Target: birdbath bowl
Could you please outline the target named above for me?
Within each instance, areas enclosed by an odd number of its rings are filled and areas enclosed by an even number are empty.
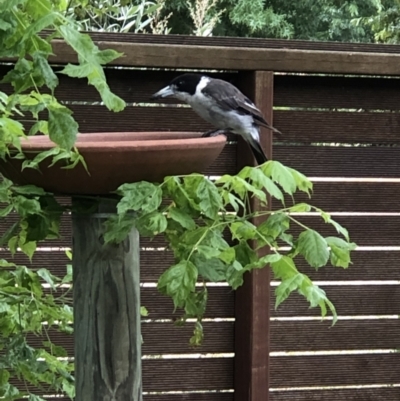
[[[88,172],[81,163],[72,169],[65,169],[60,161],[50,168],[51,158],[44,161],[39,165],[40,170],[29,168],[22,170],[22,161],[18,159],[8,159],[0,162],[0,172],[15,183],[22,185],[33,184],[41,187],[50,192],[68,195],[104,195],[116,190],[121,184],[140,181],[161,182],[166,175],[181,175],[204,171],[218,156],[226,143],[226,137],[222,135],[214,137],[203,138],[200,133],[186,132],[118,132],[112,133],[79,134],[75,145],[86,161]],[[40,152],[51,149],[54,145],[47,136],[33,136],[22,140],[22,150],[28,159],[32,159]]]

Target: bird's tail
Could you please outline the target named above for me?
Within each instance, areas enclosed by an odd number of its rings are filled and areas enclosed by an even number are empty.
[[[251,149],[254,156],[256,160],[258,165],[260,165],[268,161],[268,159],[260,144],[258,142],[254,141],[252,141],[250,145],[251,145]]]

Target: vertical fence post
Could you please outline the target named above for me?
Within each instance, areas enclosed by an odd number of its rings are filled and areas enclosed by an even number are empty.
[[[235,294],[235,390],[235,401],[268,401],[269,381],[269,353],[270,283],[270,268],[256,270],[245,275],[243,286],[238,289]],[[273,72],[263,71],[241,73],[239,87],[247,96],[253,100],[268,122],[272,124],[273,96]],[[239,137],[237,160],[239,170],[246,165],[254,165],[254,159],[248,145]],[[262,128],[261,135],[261,144],[268,158],[272,158],[272,132]],[[257,201],[253,201],[253,210],[257,210],[259,206]],[[260,256],[265,255],[269,250],[265,249],[259,252]],[[260,224],[261,220],[255,219],[254,224]],[[268,202],[270,208],[270,198]]]
[[[140,299],[139,258],[139,234],[134,228],[128,238],[119,244],[104,244],[104,229],[103,224],[111,212],[115,212],[115,202],[101,201],[96,212],[89,214],[73,213],[73,274],[75,357],[76,401],[142,401],[141,366]],[[80,203],[74,200],[75,206]]]

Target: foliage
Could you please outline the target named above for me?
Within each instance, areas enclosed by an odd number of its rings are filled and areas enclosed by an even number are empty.
[[[186,34],[194,34],[200,36],[246,36],[330,41],[377,42],[394,43],[399,41],[398,27],[400,5],[399,0],[319,0],[311,2],[307,0],[292,1],[292,0],[171,0],[146,1],[142,0],[71,0],[68,4],[64,2],[65,14],[76,20],[80,28],[87,30],[122,32],[140,32]]]
[[[67,303],[67,292],[61,288],[61,284],[70,284],[71,278],[71,271],[62,280],[52,275],[48,270],[41,268],[35,272],[24,266],[17,266],[4,260],[0,260],[0,333],[0,397],[6,401],[18,399],[31,394],[29,388],[33,386],[47,392],[64,392],[72,398],[74,394],[74,379],[72,375],[73,365],[67,357],[65,350],[51,341],[51,333],[57,330],[72,333],[72,310]],[[39,348],[31,346],[35,336],[42,336],[46,338]],[[13,377],[18,377],[21,384],[20,389],[8,381]],[[44,289],[42,285],[44,281],[49,288]],[[31,395],[38,401],[40,397]]]
[[[243,283],[243,274],[269,265],[280,284],[276,289],[276,308],[293,292],[297,291],[305,297],[312,307],[320,307],[322,316],[326,315],[329,308],[336,322],[336,311],[323,290],[318,287],[304,274],[298,271],[295,260],[302,257],[316,270],[329,263],[335,267],[347,268],[350,263],[350,252],[356,245],[350,242],[348,232],[323,211],[306,203],[295,204],[291,206],[285,205],[285,199],[294,195],[297,190],[310,193],[313,184],[302,174],[275,161],[270,161],[258,167],[245,167],[236,176],[225,175],[214,182],[199,174],[166,177],[161,184],[142,182],[122,185],[117,192],[121,199],[118,204],[118,214],[106,223],[106,241],[122,241],[132,228],[136,227],[142,236],[152,236],[163,234],[175,258],[175,264],[167,269],[158,280],[158,289],[164,294],[172,297],[175,307],[183,310],[181,321],[191,318],[197,318],[194,334],[191,340],[192,346],[201,343],[202,337],[201,321],[207,305],[207,282],[227,282],[234,290]],[[341,237],[324,237],[295,217],[295,213],[301,213],[314,211],[328,224],[332,225]],[[264,210],[267,203],[267,193],[283,204],[283,208],[272,212]],[[261,205],[260,212],[253,212],[250,206],[250,199],[256,199]],[[265,246],[271,250],[269,254],[260,258],[256,252]],[[254,225],[254,219],[264,217],[264,223]],[[302,231],[296,236],[293,226]],[[200,288],[196,285],[199,280],[204,283]],[[250,247],[249,240],[255,244],[254,248]]]
[[[400,0],[374,0],[377,13],[367,16],[354,19],[354,24],[358,26],[365,26],[370,28],[374,34],[374,38],[376,42],[391,43],[400,43]]]
[[[209,18],[224,11],[219,17],[219,21],[213,31],[213,35],[230,36],[246,36],[297,39],[355,41],[372,41],[373,37],[370,27],[353,23],[353,19],[372,15],[376,13],[375,0],[348,0],[344,1],[330,0],[319,0],[315,1],[303,0],[294,1],[290,0],[220,0],[213,9],[209,11]],[[165,7],[165,12],[173,12],[169,24],[171,28],[171,33],[188,34],[193,30],[193,26],[189,11],[185,0],[170,0]]]
[[[57,102],[54,93],[58,84],[58,78],[47,60],[52,53],[51,39],[62,37],[78,55],[78,65],[68,64],[60,73],[76,78],[84,78],[99,91],[103,102],[110,110],[121,111],[125,106],[125,102],[109,90],[102,67],[122,55],[114,50],[99,50],[88,35],[78,32],[72,20],[65,17],[61,11],[62,1],[51,2],[50,0],[13,0],[0,3],[0,40],[1,46],[0,57],[18,57],[13,69],[4,76],[1,82],[11,84],[14,90],[13,95],[0,94],[0,128],[2,136],[2,143],[0,149],[0,156],[4,157],[8,152],[8,145],[18,146],[19,138],[25,135],[22,125],[15,118],[27,118],[26,114],[30,115],[34,123],[29,134],[40,132],[49,135],[50,139],[63,150],[70,151],[73,147],[78,129],[78,125],[67,107]],[[39,33],[45,29],[53,29],[54,33],[45,37]],[[43,120],[41,112],[48,112],[48,120]]]
[[[168,16],[159,18],[166,0],[148,1],[142,0],[135,5],[131,1],[125,0],[72,0],[64,6],[66,14],[77,21],[80,29],[89,31],[126,32],[144,32],[161,33],[166,34],[170,32],[167,26]]]
[[[0,2],[0,58],[12,57],[18,60],[0,82],[10,84],[13,92],[8,94],[0,92],[0,158],[10,157],[10,147],[20,150],[20,138],[41,133],[49,136],[56,146],[48,152],[41,153],[32,161],[23,161],[24,168],[38,168],[39,163],[46,157],[52,158],[52,163],[63,161],[72,167],[83,160],[74,147],[78,125],[68,107],[58,102],[55,96],[58,84],[58,76],[48,62],[48,57],[53,53],[51,39],[63,38],[78,55],[78,64],[66,66],[60,73],[79,78],[84,78],[99,91],[104,104],[111,110],[121,111],[126,103],[110,91],[106,81],[102,66],[122,55],[112,50],[99,50],[89,36],[79,32],[71,19],[64,16],[65,1],[35,0],[11,0]],[[0,260],[0,350],[0,397],[7,401],[27,396],[32,400],[42,400],[30,392],[31,386],[56,392],[62,391],[72,397],[74,390],[71,364],[63,348],[55,345],[51,340],[50,331],[71,331],[72,315],[64,290],[60,289],[60,285],[69,285],[71,280],[70,274],[62,280],[58,279],[45,269],[34,270]],[[16,186],[6,178],[0,182],[0,217],[5,219],[12,215],[8,229],[2,235],[0,243],[14,253],[18,250],[32,258],[39,240],[58,238],[60,217],[64,210],[57,202],[53,196],[34,186]],[[46,340],[38,347],[33,347],[31,340],[36,336],[45,336]],[[30,122],[32,126],[29,132],[25,132],[21,119]],[[20,384],[17,388],[10,384],[10,380],[17,378]],[[41,33],[45,29],[50,29],[54,32],[46,36]],[[14,157],[24,158],[19,151]],[[50,288],[44,289],[43,282]]]

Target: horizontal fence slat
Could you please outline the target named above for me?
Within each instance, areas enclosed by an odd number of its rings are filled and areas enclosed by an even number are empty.
[[[329,266],[316,270],[308,265],[305,260],[300,258],[296,259],[296,264],[300,272],[307,274],[312,280],[327,281],[374,280],[400,280],[400,271],[399,266],[400,252],[392,251],[355,251],[351,253],[352,264],[348,269],[336,268]],[[25,265],[31,268],[39,268],[44,267],[50,270],[52,274],[62,277],[66,274],[66,265],[71,263],[63,251],[59,252],[45,252],[37,251],[34,255],[32,263],[30,263],[27,257],[19,251],[12,259],[8,252],[1,252],[0,257],[20,265]],[[156,282],[162,273],[170,266],[175,263],[172,252],[166,251],[152,251],[142,250],[140,255],[141,263],[141,282]]]
[[[330,281],[369,280],[383,280],[387,279],[394,280],[400,280],[400,270],[399,266],[400,252],[388,251],[355,251],[351,253],[352,264],[348,269],[336,268],[329,265],[320,269],[316,270],[308,265],[304,259],[300,258],[296,259],[297,268],[314,280],[325,281]],[[142,251],[141,256],[141,280],[145,282],[156,282],[165,269],[174,263],[172,252],[158,251]]]
[[[391,388],[365,388],[343,389],[329,389],[323,390],[323,389],[300,391],[295,391],[270,392],[269,397],[269,401],[289,401],[287,400],[296,401],[398,401],[400,398],[400,387],[393,387]]]
[[[326,293],[328,297],[334,305],[339,316],[343,316],[370,315],[394,315],[398,314],[399,310],[398,306],[400,302],[400,285],[373,285],[343,286],[339,285],[325,286],[320,286]],[[275,302],[274,288],[271,289],[271,317],[293,317],[316,316],[321,316],[320,308],[310,308],[308,303],[305,298],[294,292],[275,310],[274,306]],[[329,311],[327,316],[331,316]]]
[[[400,129],[400,113],[393,113],[347,112],[278,110],[274,112],[274,126],[280,130],[283,134],[279,141],[290,143],[289,142],[313,143],[317,142],[340,143],[360,143],[367,144],[371,143],[386,144],[398,144],[400,138],[398,134]]]
[[[360,246],[400,246],[400,240],[398,233],[400,222],[400,216],[334,216],[332,218],[348,230],[351,240]],[[310,217],[296,216],[297,219],[308,227],[317,231],[326,236],[339,235],[332,225],[324,223],[321,217]],[[294,223],[291,223],[290,233],[297,235],[305,229]]]
[[[154,70],[143,70],[124,68],[105,67],[104,71],[109,87],[114,93],[122,98],[128,103],[141,102],[154,103],[154,100],[150,100],[150,96],[166,85],[174,78],[183,72],[176,71]],[[100,102],[101,98],[98,92],[92,85],[88,85],[86,79],[82,79],[72,78],[63,74],[58,74],[59,84],[55,90],[55,95],[58,101],[75,101]],[[234,83],[238,77],[238,73],[215,72],[207,73],[208,76],[222,79]],[[0,90],[8,94],[13,92],[10,84],[0,84]],[[0,78],[4,76],[7,72],[11,70],[11,66],[0,65]],[[159,103],[182,103],[172,98],[161,99]],[[42,93],[49,93],[48,89],[44,87],[41,90]],[[62,68],[52,67],[58,73]]]
[[[400,212],[400,203],[393,201],[400,198],[400,183],[347,182],[315,182],[313,188],[311,199],[304,193],[299,192],[294,196],[295,202],[305,202],[329,212]],[[278,209],[283,207],[281,203],[274,199],[273,202],[273,209]],[[293,204],[290,197],[286,197],[286,207]]]
[[[149,314],[148,319],[175,319],[181,317],[183,313],[179,310],[174,314],[174,307],[171,298],[160,294],[156,288],[141,288],[141,305],[147,308]],[[208,299],[205,317],[212,318],[229,318],[234,317],[234,293],[230,287],[208,287]]]
[[[271,375],[270,384],[272,388],[277,387],[281,387],[288,388],[292,386],[323,386],[381,384],[390,384],[399,382],[400,359],[398,354],[367,354],[363,355],[344,355],[298,356],[270,357],[270,369]]]
[[[142,347],[142,355],[149,355],[172,354],[181,354],[230,353],[234,352],[233,340],[234,334],[234,322],[203,322],[204,338],[202,345],[198,347],[189,346],[189,340],[193,333],[193,323],[188,322],[181,326],[176,326],[173,322],[163,323],[146,322],[142,324],[141,328],[143,340]],[[74,340],[73,335],[61,332],[52,329],[48,331],[48,336],[40,336],[28,335],[28,342],[31,346],[38,347],[43,347],[42,342],[49,339],[55,344],[64,347],[70,356],[74,356]]]
[[[185,393],[162,394],[164,393],[152,394],[143,394],[143,401],[234,401],[234,394],[229,392],[219,393],[214,393],[210,392],[204,393],[195,393],[183,392]],[[46,401],[71,401],[71,399],[62,397],[52,398],[47,398],[46,396]]]
[[[178,394],[180,393],[172,394],[147,394],[143,396],[144,401],[234,401],[234,395],[232,391],[228,393],[188,393]]]
[[[370,110],[400,110],[400,80],[397,78],[371,78],[361,77],[357,78],[337,76],[325,76],[283,75],[275,74],[274,79],[274,107],[330,108],[335,109],[342,108]]]
[[[165,359],[143,360],[143,391],[149,391],[184,390],[188,391],[201,390],[227,390],[233,388],[233,372],[234,358],[207,358],[203,359]]]
[[[296,259],[296,265],[299,271],[308,275],[312,280],[327,281],[374,280],[400,280],[400,270],[399,266],[400,252],[392,251],[355,251],[351,253],[352,263],[348,269],[336,268],[329,265],[317,270],[309,266],[305,260],[300,258]]]
[[[294,146],[274,145],[273,158],[290,167],[297,169],[304,174],[310,177],[351,177],[396,178],[400,178],[400,148],[394,147],[344,147],[312,146]]]
[[[271,352],[281,351],[284,352],[296,351],[351,350],[395,349],[399,347],[399,321],[392,319],[368,320],[339,320],[332,328],[331,322],[307,321],[272,321],[270,325],[271,333]]]
[[[97,132],[123,132],[146,131],[171,131],[204,132],[213,129],[213,126],[203,120],[190,108],[175,107],[169,106],[164,107],[160,106],[150,107],[127,107],[122,111],[117,114],[100,105],[69,105],[68,107],[74,112],[73,116],[79,124],[79,130],[84,133]]]
[[[202,345],[198,347],[190,347],[189,340],[193,334],[193,323],[188,322],[182,327],[178,327],[170,323],[142,323],[142,330],[143,341],[142,350],[143,355],[177,353],[175,354],[188,353],[229,353],[234,352],[234,322],[203,322],[204,338]]]
[[[234,362],[233,358],[205,358],[201,359],[154,359],[142,361],[143,391],[150,392],[176,391],[226,390],[233,389],[233,368]],[[19,388],[24,391],[28,389],[36,394],[43,394],[43,391],[30,384],[24,385],[20,383]],[[19,381],[12,379],[10,383],[17,385]],[[47,394],[54,394],[54,391],[49,390]]]

